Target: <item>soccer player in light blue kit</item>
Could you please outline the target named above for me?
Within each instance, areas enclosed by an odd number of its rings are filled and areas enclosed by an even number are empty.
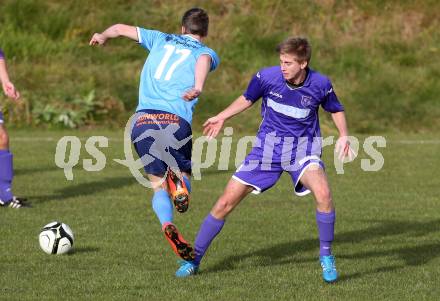
[[[12,182],[14,174],[13,171],[13,156],[9,149],[9,139],[8,134],[4,125],[4,118],[2,113],[0,110],[0,207],[11,208],[17,209],[28,206],[24,199],[15,197],[12,192]],[[16,101],[21,97],[19,92],[9,78],[4,52],[0,48],[0,82],[2,86],[4,94],[8,97]]]
[[[173,200],[177,211],[184,212],[188,209],[189,193],[191,189],[189,179],[191,172],[192,135],[191,126],[193,111],[203,87],[207,74],[218,66],[219,59],[216,53],[202,43],[202,39],[207,36],[209,21],[208,15],[203,9],[193,8],[184,13],[182,20],[182,35],[177,35],[120,24],[113,25],[101,33],[94,34],[89,45],[104,45],[107,39],[123,36],[136,41],[149,52],[141,74],[139,93],[139,101],[132,130],[132,140],[140,158],[149,158],[144,162],[144,168],[153,186],[154,194],[152,201],[152,206],[162,226],[162,230],[176,254],[185,260],[192,260],[194,255],[191,245],[184,240],[173,223],[173,209],[171,204],[170,195]]]
[[[322,143],[318,115],[319,106],[331,113],[340,136],[335,147],[342,157],[353,154],[347,139],[348,132],[343,108],[338,99],[328,78],[309,68],[309,63],[311,56],[311,47],[307,40],[302,38],[289,38],[280,44],[277,49],[280,57],[280,66],[265,68],[256,73],[250,82],[245,93],[223,111],[205,122],[205,134],[212,138],[218,134],[226,120],[250,107],[262,97],[261,115],[263,119],[257,134],[257,142],[227,185],[224,192],[202,224],[195,240],[195,260],[184,262],[175,274],[179,277],[186,277],[197,273],[201,260],[212,241],[221,230],[227,216],[248,193],[261,193],[273,186],[278,180],[283,172],[288,172],[291,177],[295,193],[301,196],[312,192],[316,200],[316,220],[318,228],[320,244],[320,259],[323,279],[327,282],[333,282],[338,279],[334,257],[331,251],[331,246],[334,236],[335,212],[331,194],[321,157]]]

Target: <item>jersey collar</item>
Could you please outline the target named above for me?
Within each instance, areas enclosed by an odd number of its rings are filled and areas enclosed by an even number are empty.
[[[312,71],[311,69],[307,67],[306,71],[307,71],[306,77],[302,85],[298,86],[293,86],[295,85],[289,84],[286,80],[285,82],[286,86],[291,90],[295,90],[299,89],[303,87],[309,86],[311,81],[310,79]]]
[[[187,37],[191,39],[200,43],[200,41],[188,34],[185,34],[182,36]]]

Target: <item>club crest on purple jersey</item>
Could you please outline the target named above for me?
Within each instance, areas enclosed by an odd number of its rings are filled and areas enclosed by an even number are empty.
[[[302,95],[301,100],[301,104],[304,108],[308,108],[311,104],[312,102],[312,98],[313,97],[309,96]]]

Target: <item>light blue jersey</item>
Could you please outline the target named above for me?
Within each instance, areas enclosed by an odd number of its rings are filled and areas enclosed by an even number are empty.
[[[217,55],[214,51],[195,39],[187,35],[181,35],[169,34],[158,31],[144,29],[137,27],[139,44],[150,51],[148,57],[143,67],[140,80],[139,95],[139,104],[136,111],[147,109],[161,110],[175,114],[183,118],[191,124],[194,107],[198,100],[186,101],[181,97],[186,91],[194,87],[195,81],[195,68],[197,60],[201,55],[206,54],[211,55],[211,72],[215,69],[219,63],[219,59]]]

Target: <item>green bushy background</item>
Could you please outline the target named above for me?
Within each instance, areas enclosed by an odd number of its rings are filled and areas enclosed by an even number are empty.
[[[147,53],[133,42],[125,39],[112,40],[103,48],[93,48],[87,45],[93,33],[98,32],[115,23],[123,23],[177,33],[180,29],[180,18],[185,10],[198,5],[208,10],[211,22],[209,37],[205,42],[219,53],[222,61],[219,69],[211,75],[196,110],[194,125],[199,130],[203,121],[223,108],[244,90],[252,74],[264,66],[278,64],[278,58],[274,49],[277,43],[288,36],[301,35],[309,38],[313,48],[312,67],[326,74],[332,79],[337,94],[345,105],[351,131],[361,133],[397,131],[430,132],[440,129],[440,83],[440,40],[439,25],[440,1],[337,1],[327,0],[305,1],[241,1],[224,0],[202,1],[78,0],[72,1],[0,0],[0,45],[7,55],[11,78],[24,95],[19,105],[1,99],[9,126],[22,127],[26,126],[59,127],[122,126],[137,104],[139,74]],[[233,120],[232,124],[238,129],[258,126],[258,105],[243,118]],[[324,130],[332,128],[328,115],[322,114]]]

